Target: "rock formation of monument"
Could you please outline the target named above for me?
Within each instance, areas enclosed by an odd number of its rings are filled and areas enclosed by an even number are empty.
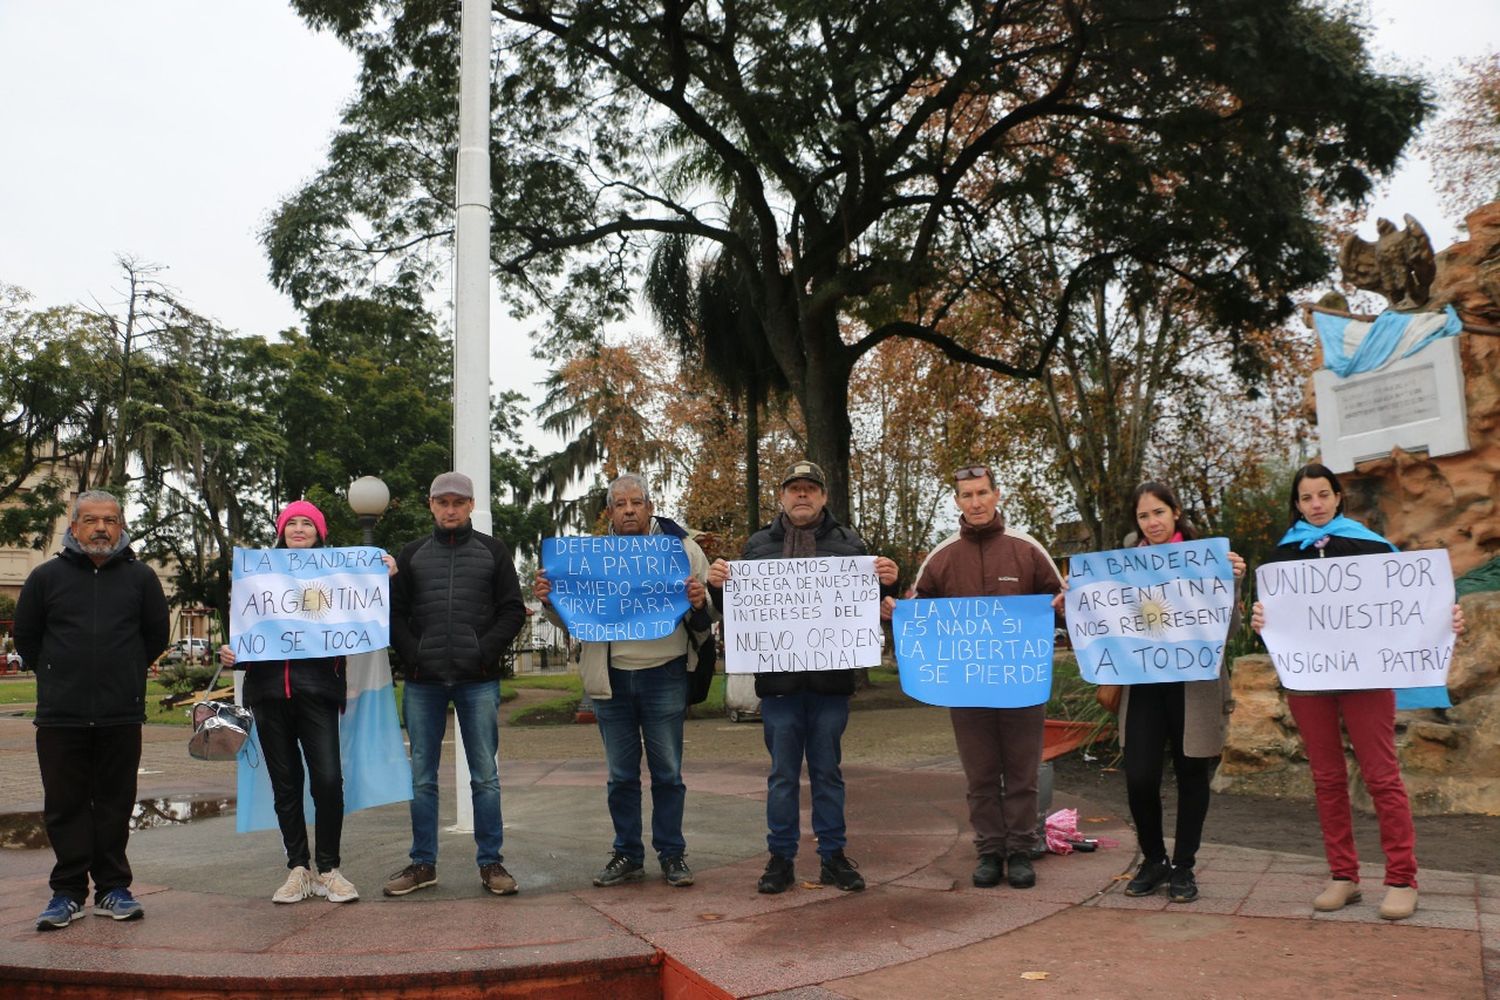
[[[1396,449],[1387,457],[1360,463],[1354,472],[1343,476],[1347,511],[1404,549],[1447,548],[1457,576],[1500,556],[1500,201],[1481,207],[1466,218],[1469,239],[1435,255],[1433,273],[1421,309],[1438,310],[1451,303],[1466,326],[1460,337],[1470,452],[1433,458]],[[1462,597],[1469,631],[1457,644],[1448,680],[1453,709],[1402,713],[1398,720],[1398,750],[1414,809],[1419,813],[1479,813],[1500,815],[1500,591]],[[1268,656],[1240,657],[1233,672],[1234,708],[1216,789],[1312,798],[1311,780],[1296,729]],[[1374,281],[1395,306],[1418,295],[1412,266],[1400,271],[1400,262],[1413,260],[1411,248],[1386,245],[1392,256],[1382,270],[1377,263],[1380,243],[1352,247],[1347,240],[1340,261],[1349,256],[1361,282]],[[1366,810],[1370,806],[1351,754],[1351,791]],[[1407,215],[1408,232],[1421,228]],[[1388,235],[1401,236],[1387,221]]]

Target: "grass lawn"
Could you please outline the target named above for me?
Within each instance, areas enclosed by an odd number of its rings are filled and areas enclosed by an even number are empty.
[[[159,702],[170,692],[155,680],[148,680],[146,690],[146,722],[188,726],[189,720],[186,707],[163,708]],[[0,705],[15,704],[30,704],[36,702],[36,682],[34,678],[0,681]]]
[[[32,678],[17,678],[0,681],[0,705],[19,704],[27,704],[34,703],[36,699],[36,681]]]

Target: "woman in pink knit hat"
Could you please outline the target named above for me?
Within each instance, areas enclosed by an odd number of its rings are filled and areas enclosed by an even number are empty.
[[[237,662],[233,650],[226,644],[219,653],[223,666],[245,670],[243,698],[253,714],[272,789],[274,804],[287,857],[288,876],[272,896],[273,902],[291,904],[316,895],[337,903],[357,901],[358,891],[339,871],[344,802],[339,740],[339,718],[345,703],[346,681],[344,656]],[[314,504],[300,499],[285,506],[277,518],[277,548],[321,548],[327,537],[326,517]],[[310,853],[304,810],[304,758],[315,811],[316,854]],[[386,564],[394,573],[394,559],[386,555]]]

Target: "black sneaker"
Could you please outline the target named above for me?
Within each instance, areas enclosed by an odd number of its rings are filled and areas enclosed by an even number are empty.
[[[820,883],[827,885],[834,885],[842,891],[862,891],[866,886],[865,880],[859,875],[856,863],[841,851],[822,859],[820,871]]]
[[[593,880],[594,885],[600,887],[608,887],[631,881],[641,881],[644,876],[643,862],[633,861],[622,854],[615,852],[606,865]]]
[[[989,888],[997,886],[1003,877],[1003,860],[999,854],[987,853],[979,855],[979,862],[972,875],[972,882],[975,887]]]
[[[677,855],[662,859],[660,863],[664,878],[668,885],[675,887],[684,887],[691,886],[694,882],[693,873],[681,855]]]
[[[1198,897],[1199,892],[1195,879],[1194,869],[1190,867],[1173,867],[1170,878],[1168,894],[1170,901],[1176,903],[1186,903],[1194,901]]]
[[[1142,863],[1135,876],[1129,881],[1124,890],[1125,895],[1131,897],[1139,897],[1151,895],[1171,878],[1172,868],[1166,860],[1150,860]]]
[[[793,859],[779,856],[773,854],[757,884],[757,892],[767,894],[779,894],[790,888],[796,879]]]
[[[1035,886],[1036,877],[1031,858],[1028,852],[1017,852],[1009,855],[1006,860],[1007,873],[1006,878],[1007,882],[1012,888],[1023,889]]]

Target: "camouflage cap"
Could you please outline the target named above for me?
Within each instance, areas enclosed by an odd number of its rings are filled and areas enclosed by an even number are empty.
[[[816,464],[806,460],[801,460],[792,464],[782,478],[781,487],[785,488],[789,483],[799,479],[809,480],[822,488],[826,489],[826,479],[822,469]]]

